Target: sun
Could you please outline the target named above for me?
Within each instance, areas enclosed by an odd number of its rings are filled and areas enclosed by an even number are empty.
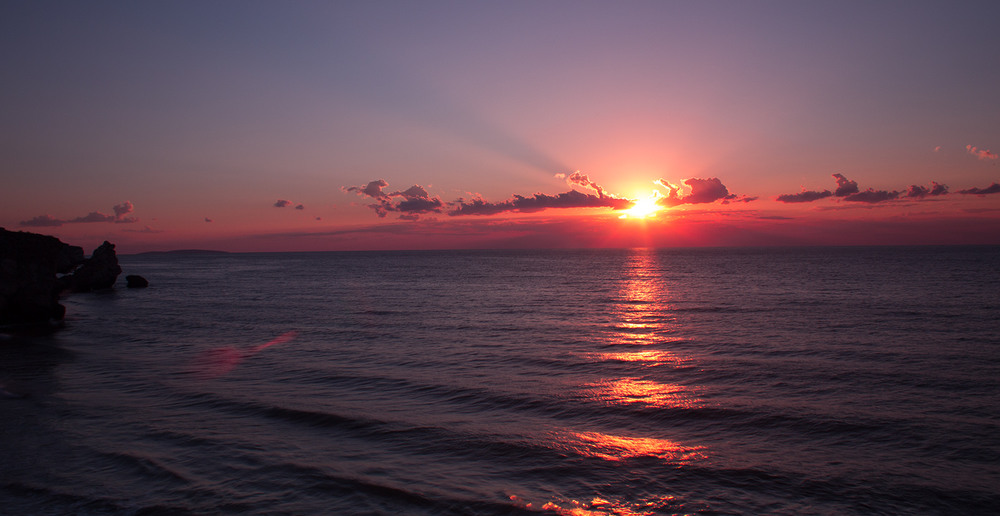
[[[644,198],[640,198],[634,201],[634,205],[623,213],[619,218],[634,218],[641,219],[653,217],[663,208],[657,202],[658,196],[655,191],[652,195]]]

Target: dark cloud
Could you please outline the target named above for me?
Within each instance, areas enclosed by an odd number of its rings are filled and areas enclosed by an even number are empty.
[[[852,194],[844,197],[845,201],[866,203],[873,204],[882,202],[898,198],[901,192],[895,191],[886,191],[869,189],[865,191]]]
[[[134,206],[130,201],[126,201],[122,203],[114,206],[113,209],[115,213],[115,218],[118,220],[123,220],[127,214],[132,213]]]
[[[299,204],[295,206],[296,211],[297,210],[304,210],[305,208],[303,204]]]
[[[441,213],[444,203],[438,198],[432,198],[424,188],[419,185],[414,185],[405,190],[386,193],[382,189],[389,185],[386,181],[380,179],[369,182],[366,186],[348,187],[343,190],[376,199],[377,203],[368,205],[380,217],[386,217],[391,211],[400,213],[399,218],[406,220],[417,220],[421,214],[432,213]]]
[[[366,186],[350,187],[344,188],[345,191],[350,192],[358,193],[359,195],[368,196],[376,199],[380,199],[388,197],[385,193],[383,193],[381,189],[389,185],[385,180],[379,179],[369,182]]]
[[[857,182],[848,179],[843,175],[839,173],[832,174],[836,181],[838,186],[834,193],[835,196],[840,197],[845,197],[849,195],[858,193],[859,190]]]
[[[794,194],[785,194],[779,195],[776,199],[777,201],[785,203],[801,203],[812,202],[824,198],[832,196],[832,192],[828,190],[820,191],[809,191],[803,190],[802,192]]]
[[[29,220],[20,222],[18,225],[28,227],[56,227],[61,226],[68,221],[57,219],[47,214],[43,215],[37,216]]]
[[[911,185],[905,195],[908,198],[923,198],[929,196],[938,196],[948,194],[948,189],[947,185],[940,184],[932,181],[930,187],[919,185]]]
[[[728,204],[731,202],[736,202],[749,203],[758,200],[759,196],[750,197],[745,195],[734,198],[728,198],[722,201],[722,204]]]
[[[100,212],[95,211],[81,217],[79,217],[65,222],[70,223],[81,223],[104,222],[114,222],[117,218],[113,215],[106,215]]]
[[[511,199],[502,202],[492,203],[480,198],[469,201],[460,200],[450,204],[454,207],[447,214],[452,216],[473,215],[491,215],[499,213],[515,211],[529,213],[551,208],[575,208],[608,207],[617,210],[628,208],[634,203],[630,200],[607,196],[603,197],[571,190],[567,192],[554,195],[537,193],[529,197],[516,195]]]
[[[964,190],[959,191],[960,194],[965,194],[984,195],[991,194],[1000,193],[1000,183],[993,182],[989,187],[983,188],[976,188],[976,187]]]
[[[124,216],[133,211],[134,205],[129,201],[113,206],[115,214],[111,215],[105,214],[98,211],[91,212],[86,215],[70,219],[59,219],[46,214],[35,217],[29,220],[20,222],[19,225],[29,227],[58,227],[64,224],[79,223],[96,223],[103,222],[126,223],[133,223],[138,222],[137,218]]]
[[[282,199],[278,199],[273,205],[275,207],[279,208],[283,208],[291,205],[292,203],[291,201]]]
[[[709,203],[719,200],[727,201],[737,199],[736,194],[731,194],[718,178],[710,178],[706,179],[696,178],[687,179],[682,182],[689,187],[691,191],[688,195],[679,195],[681,187],[670,183],[662,178],[655,182],[668,190],[668,194],[658,199],[658,203],[665,206],[675,206],[683,204],[698,204]]]
[[[213,221],[213,219],[206,217],[205,216],[204,221],[207,223],[212,223]]]

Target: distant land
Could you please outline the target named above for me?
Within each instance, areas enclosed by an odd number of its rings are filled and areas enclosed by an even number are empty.
[[[183,254],[210,255],[233,254],[227,251],[196,249],[179,249],[181,250],[157,251],[150,251],[132,254],[133,256],[150,255],[168,255]]]

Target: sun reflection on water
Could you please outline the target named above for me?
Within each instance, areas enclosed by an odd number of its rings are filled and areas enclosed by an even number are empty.
[[[528,510],[549,511],[562,516],[647,516],[659,513],[663,507],[673,505],[674,497],[670,496],[660,498],[654,501],[639,502],[635,503],[620,501],[614,501],[595,496],[588,502],[583,502],[576,500],[558,501],[549,501],[537,505],[517,495],[510,495],[509,499],[517,506]]]
[[[602,347],[582,354],[590,361],[610,364],[607,370],[615,373],[603,378],[589,378],[577,384],[577,395],[591,402],[597,402],[611,410],[636,408],[672,410],[697,408],[705,404],[694,387],[678,382],[684,378],[682,371],[694,366],[694,358],[680,352],[683,333],[671,308],[666,269],[658,262],[660,258],[654,251],[636,250],[626,259],[618,289],[609,308],[607,323],[602,327],[598,345]],[[630,461],[640,459],[659,460],[679,468],[704,459],[708,456],[704,446],[671,439],[684,434],[651,423],[648,427],[608,432],[608,428],[565,428],[554,432],[552,442],[572,455],[603,461],[608,465],[620,464],[625,468]],[[575,516],[608,515],[644,515],[685,509],[669,493],[649,494],[641,500],[619,499],[595,491],[589,503],[572,500],[550,500],[537,507],[516,497],[510,498],[523,507]],[[608,486],[612,492],[620,487],[628,492],[627,486]]]
[[[588,397],[612,405],[624,406],[630,404],[639,404],[661,408],[696,408],[703,404],[702,400],[697,397],[689,387],[683,385],[662,383],[650,380],[628,377],[614,379],[607,379],[585,385],[584,394]]]
[[[655,255],[645,251],[637,251],[635,255],[630,256],[624,266],[623,277],[611,308],[610,334],[607,339],[608,345],[650,345],[667,338],[674,330],[673,326],[674,320],[670,313],[670,308],[665,299],[667,289],[657,264]]]

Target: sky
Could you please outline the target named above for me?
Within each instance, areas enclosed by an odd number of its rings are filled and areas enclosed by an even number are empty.
[[[847,1],[713,1],[597,2],[556,0],[495,2],[257,2],[253,1],[87,2],[8,1],[0,3],[0,95],[0,227],[49,234],[89,250],[109,239],[123,253],[190,248],[238,251],[295,251],[468,248],[1000,244],[1000,4],[995,2]]]

